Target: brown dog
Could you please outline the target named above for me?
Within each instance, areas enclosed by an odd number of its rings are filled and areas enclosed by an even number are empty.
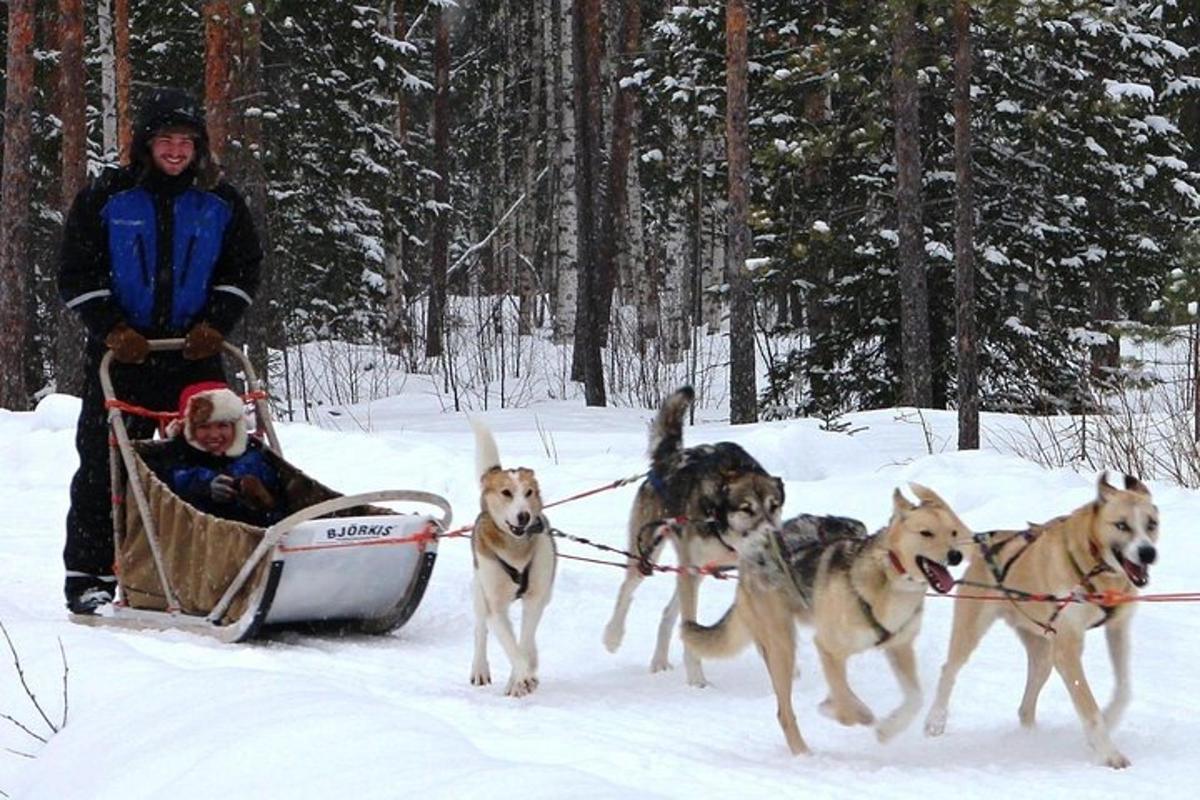
[[[921,502],[916,506],[895,490],[890,524],[870,537],[859,522],[835,517],[798,517],[786,522],[782,533],[744,546],[738,564],[739,580],[734,604],[714,627],[685,622],[682,638],[704,657],[733,656],[753,640],[764,658],[778,702],[778,719],[793,754],[810,752],[797,727],[791,696],[795,662],[795,620],[812,624],[829,694],[820,711],[846,725],[874,723],[874,715],[849,686],[845,665],[851,655],[873,648],[883,649],[903,692],[903,702],[876,726],[877,737],[884,742],[900,732],[919,711],[921,699],[913,642],[919,630],[925,592],[930,587],[944,594],[955,583],[943,564],[960,562],[959,546],[970,538],[970,531],[936,492],[912,483],[911,488]]]
[[[1132,595],[1149,582],[1148,567],[1157,559],[1158,513],[1147,487],[1134,477],[1125,476],[1123,489],[1113,488],[1101,474],[1095,500],[1067,515],[1023,531],[993,531],[979,534],[980,547],[965,573],[962,593],[987,599],[960,598],[956,601],[949,652],[925,726],[928,736],[944,733],[950,696],[958,673],[992,623],[1001,617],[1016,630],[1027,653],[1027,681],[1018,716],[1023,726],[1034,725],[1038,696],[1054,667],[1066,685],[1090,745],[1111,768],[1123,768],[1131,763],[1113,745],[1109,735],[1129,702],[1129,630],[1134,605],[1129,603],[1106,607],[1092,603],[1027,602],[1028,594],[1065,598],[1080,590],[1092,595],[1109,591]],[[1102,714],[1084,674],[1081,658],[1086,630],[1104,625],[1115,678],[1112,700]]]
[[[497,636],[513,667],[505,692],[510,696],[519,697],[534,691],[539,684],[536,628],[550,599],[556,568],[556,548],[542,511],[543,505],[534,471],[524,468],[505,470],[501,466],[494,438],[482,422],[472,420],[476,441],[476,466],[481,488],[481,512],[476,520],[472,535],[472,548],[474,571],[475,646],[471,677],[472,685],[489,685],[491,677],[486,651],[488,628]],[[523,602],[520,640],[516,639],[508,613],[509,605],[518,600]]]

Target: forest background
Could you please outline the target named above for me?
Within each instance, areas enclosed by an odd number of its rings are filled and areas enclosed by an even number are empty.
[[[82,334],[55,296],[54,277],[64,209],[87,178],[127,157],[131,111],[149,86],[177,85],[204,96],[214,150],[249,200],[267,245],[266,276],[243,337],[286,415],[304,419],[319,401],[361,402],[409,372],[432,374],[453,408],[520,405],[545,397],[584,397],[588,405],[652,405],[679,382],[695,383],[705,406],[728,406],[732,422],[816,414],[835,429],[843,412],[900,405],[959,410],[959,446],[978,446],[978,410],[1079,414],[1111,407],[1112,393],[1146,385],[1147,370],[1121,358],[1121,337],[1181,336],[1174,407],[1194,418],[1180,429],[1195,452],[1200,194],[1199,3],[1194,0],[887,0],[537,0],[227,1],[10,0],[4,4],[4,165],[0,192],[0,406],[23,410],[51,391],[78,391]],[[304,358],[339,360],[309,372],[342,376],[319,398],[305,382]]]

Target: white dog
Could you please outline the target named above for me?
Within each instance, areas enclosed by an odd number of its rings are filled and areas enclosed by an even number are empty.
[[[480,422],[472,420],[476,443],[476,468],[481,490],[481,511],[474,524],[472,542],[474,572],[475,646],[471,677],[473,686],[492,683],[486,651],[489,626],[499,640],[511,663],[512,671],[506,690],[506,695],[518,697],[531,693],[538,685],[538,658],[535,638],[537,626],[550,599],[556,568],[556,549],[543,513],[543,503],[533,470],[522,468],[506,470],[501,467],[496,444],[489,430]],[[520,640],[516,639],[507,609],[516,599],[523,602]]]

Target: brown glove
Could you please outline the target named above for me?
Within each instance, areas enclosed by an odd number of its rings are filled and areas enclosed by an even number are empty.
[[[123,322],[117,324],[108,334],[105,339],[105,344],[113,354],[113,358],[119,362],[127,364],[139,364],[145,361],[150,349],[147,339],[140,333]]]
[[[264,511],[273,509],[276,504],[276,500],[260,479],[250,474],[239,479],[238,494],[240,502],[248,508],[254,511]]]
[[[206,358],[216,355],[222,350],[223,336],[217,329],[205,322],[199,322],[190,329],[186,335],[182,352],[183,358],[189,360],[197,360]]]

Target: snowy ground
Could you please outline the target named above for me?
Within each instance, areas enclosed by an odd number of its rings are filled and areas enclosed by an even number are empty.
[[[1134,699],[1114,741],[1134,765],[1121,773],[1096,765],[1062,685],[1053,677],[1042,698],[1039,729],[1023,732],[1015,719],[1026,662],[1012,633],[995,627],[960,677],[945,738],[926,739],[917,723],[886,747],[867,729],[841,727],[815,712],[825,690],[810,639],[801,640],[796,703],[801,728],[815,756],[794,759],[784,744],[764,666],[754,652],[706,665],[710,688],[689,688],[680,669],[651,675],[648,667],[658,615],[672,588],[669,578],[647,580],[634,601],[624,648],[610,656],[600,641],[622,573],[614,568],[564,560],[540,634],[542,687],[519,701],[502,696],[508,663],[494,641],[490,650],[496,685],[475,689],[467,681],[471,653],[470,554],[464,540],[443,541],[428,593],[409,625],[389,636],[342,639],[290,636],[248,645],[223,645],[192,634],[123,632],[72,625],[62,608],[60,556],[77,400],[53,395],[34,413],[0,412],[0,437],[9,444],[0,459],[0,613],[32,689],[55,720],[63,703],[59,641],[69,661],[69,724],[44,745],[0,719],[0,789],[11,797],[206,800],[211,798],[586,797],[973,797],[1035,793],[1040,799],[1121,793],[1162,798],[1193,796],[1200,772],[1195,743],[1200,736],[1200,621],[1195,604],[1154,604],[1140,608],[1134,627]],[[1092,497],[1095,476],[1048,470],[994,451],[929,455],[923,427],[891,410],[853,415],[857,435],[823,433],[812,420],[737,427],[711,421],[685,431],[689,443],[733,438],[787,482],[787,512],[833,512],[859,517],[873,528],[885,522],[892,487],[914,479],[939,491],[973,528],[1013,527],[1068,511]],[[282,425],[279,432],[289,461],[344,492],[389,488],[426,489],[448,497],[461,524],[476,511],[470,429],[463,415],[443,413],[436,398],[411,386],[408,393],[315,425]],[[643,470],[647,413],[562,403],[487,413],[506,464],[534,467],[549,498],[563,497]],[[1200,494],[1152,483],[1163,521],[1160,556],[1148,592],[1200,591]],[[622,547],[631,487],[555,508],[551,521],[567,531]],[[929,599],[918,650],[921,681],[930,696],[948,639],[952,599]],[[851,682],[878,714],[899,701],[899,693],[881,656],[870,652],[851,662]],[[45,731],[6,655],[0,655],[0,710],[39,733]],[[1084,666],[1102,703],[1112,682],[1101,633],[1091,635]],[[702,589],[702,618],[716,619],[730,599],[733,583],[708,581]],[[927,413],[937,451],[953,439],[954,417]],[[1023,427],[1009,419],[987,417],[987,430]],[[565,542],[562,552],[597,555]]]

